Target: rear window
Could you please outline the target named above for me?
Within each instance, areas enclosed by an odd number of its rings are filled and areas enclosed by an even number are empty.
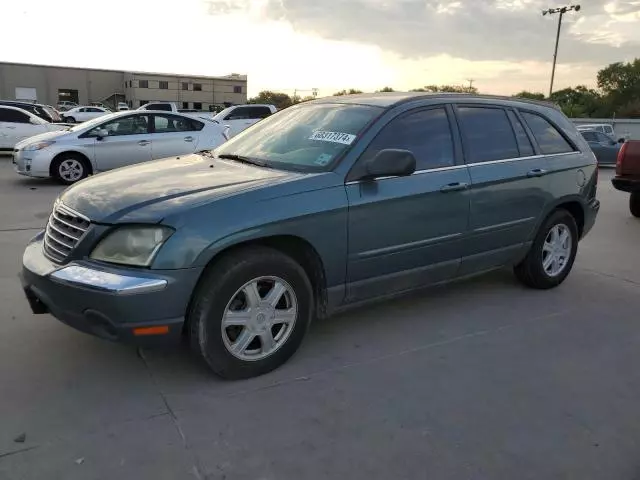
[[[575,151],[572,146],[556,128],[548,121],[540,115],[529,112],[522,112],[522,116],[532,132],[543,154],[554,154],[565,153]]]
[[[519,157],[520,155],[513,129],[505,111],[499,108],[477,107],[458,107],[457,111],[462,134],[466,148],[465,155],[468,163],[478,163]]]

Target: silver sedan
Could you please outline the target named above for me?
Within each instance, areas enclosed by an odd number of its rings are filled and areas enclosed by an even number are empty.
[[[227,140],[226,128],[213,120],[176,113],[157,111],[135,111],[109,114],[59,132],[50,132],[25,139],[17,144],[13,153],[14,169],[21,175],[43,178],[53,177],[66,184],[71,184],[91,174],[147,161],[213,149]]]

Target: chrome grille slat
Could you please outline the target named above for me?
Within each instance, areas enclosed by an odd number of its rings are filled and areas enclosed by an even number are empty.
[[[43,248],[45,254],[52,260],[58,263],[64,262],[76,247],[79,242],[90,227],[90,220],[60,203],[56,203],[47,225],[45,232]]]

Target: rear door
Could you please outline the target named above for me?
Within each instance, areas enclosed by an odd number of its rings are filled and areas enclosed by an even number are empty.
[[[351,302],[412,288],[417,286],[441,281],[454,277],[458,270],[469,213],[469,199],[466,187],[471,183],[466,166],[462,164],[460,144],[453,133],[452,113],[449,107],[441,106],[412,110],[395,117],[383,128],[370,144],[352,169],[351,178],[358,178],[354,173],[380,150],[390,148],[411,150],[417,159],[417,171],[410,176],[351,181],[347,178],[346,188],[349,202],[348,271],[347,300]]]
[[[532,231],[548,199],[545,158],[535,154],[534,147],[521,121],[513,110],[505,107],[482,104],[461,105],[456,106],[456,114],[461,133],[465,156],[471,179],[470,197],[471,201],[469,234],[466,241],[460,271],[461,275],[471,274],[506,264],[518,254]]]
[[[149,133],[150,123],[149,114],[134,114],[112,120],[102,124],[88,132],[82,137],[93,138],[95,162],[98,170],[104,171],[151,160],[151,134]],[[106,129],[110,135],[98,140],[96,136],[97,129]]]
[[[195,152],[198,146],[199,135],[204,125],[203,123],[193,119],[171,114],[152,114],[151,147],[151,154],[153,159],[158,159]]]

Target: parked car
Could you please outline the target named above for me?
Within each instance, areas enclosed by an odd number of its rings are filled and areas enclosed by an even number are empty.
[[[579,130],[583,137],[588,143],[597,158],[599,165],[608,165],[612,166],[616,164],[617,156],[623,142],[616,141],[611,137],[598,131]]]
[[[87,107],[83,106],[81,107],[76,107],[68,110],[64,112],[63,117],[63,121],[71,123],[80,123],[96,118],[103,116],[112,112],[104,108],[91,106]]]
[[[231,138],[250,126],[271,115],[277,111],[276,107],[272,105],[248,104],[250,105],[238,105],[229,107],[216,114],[213,119],[224,125],[229,125],[229,132]]]
[[[62,112],[78,106],[78,104],[74,102],[68,101],[59,101],[57,105],[59,111]]]
[[[90,105],[91,106],[99,107],[104,109],[107,110],[111,111],[111,110],[108,106],[101,102],[91,102]]]
[[[89,179],[66,190],[56,201],[46,230],[29,242],[23,257],[23,286],[35,313],[49,312],[74,328],[108,339],[148,344],[176,341],[187,331],[194,349],[218,375],[234,379],[262,374],[284,363],[299,347],[311,320],[363,302],[512,265],[519,279],[532,288],[549,289],[562,283],[572,268],[580,239],[592,228],[600,205],[596,198],[597,164],[588,145],[561,111],[546,103],[485,96],[404,94],[334,97],[296,105],[267,118],[214,150],[210,156],[190,155],[127,168]]]
[[[37,116],[50,123],[57,123],[62,121],[62,119],[57,111],[51,106],[30,102],[7,100],[0,100],[0,106],[9,106],[19,108],[29,112]]]
[[[578,131],[597,131],[603,133],[608,136],[617,141],[623,142],[628,139],[624,136],[618,136],[615,132],[613,126],[609,124],[582,124],[577,126]]]
[[[141,106],[136,110],[147,110],[162,111],[166,111],[178,113],[178,109],[176,105],[172,102],[151,102]]]
[[[616,174],[612,181],[613,186],[617,189],[621,191],[630,193],[629,208],[632,215],[636,217],[640,217],[640,141],[631,140],[624,143],[618,155],[616,166]]]
[[[130,110],[128,105],[124,102],[118,102],[117,107],[117,111],[128,111]]]
[[[53,132],[67,128],[63,125],[50,123],[35,115],[28,111],[15,107],[0,105],[0,150],[13,150],[16,144],[27,138],[46,132]]]
[[[225,141],[224,127],[211,121],[199,120],[181,114],[136,112],[117,112],[91,120],[64,131],[35,136],[16,145],[13,160],[18,174],[42,178],[53,177],[64,183],[71,184],[91,174],[151,160],[212,149]]]

